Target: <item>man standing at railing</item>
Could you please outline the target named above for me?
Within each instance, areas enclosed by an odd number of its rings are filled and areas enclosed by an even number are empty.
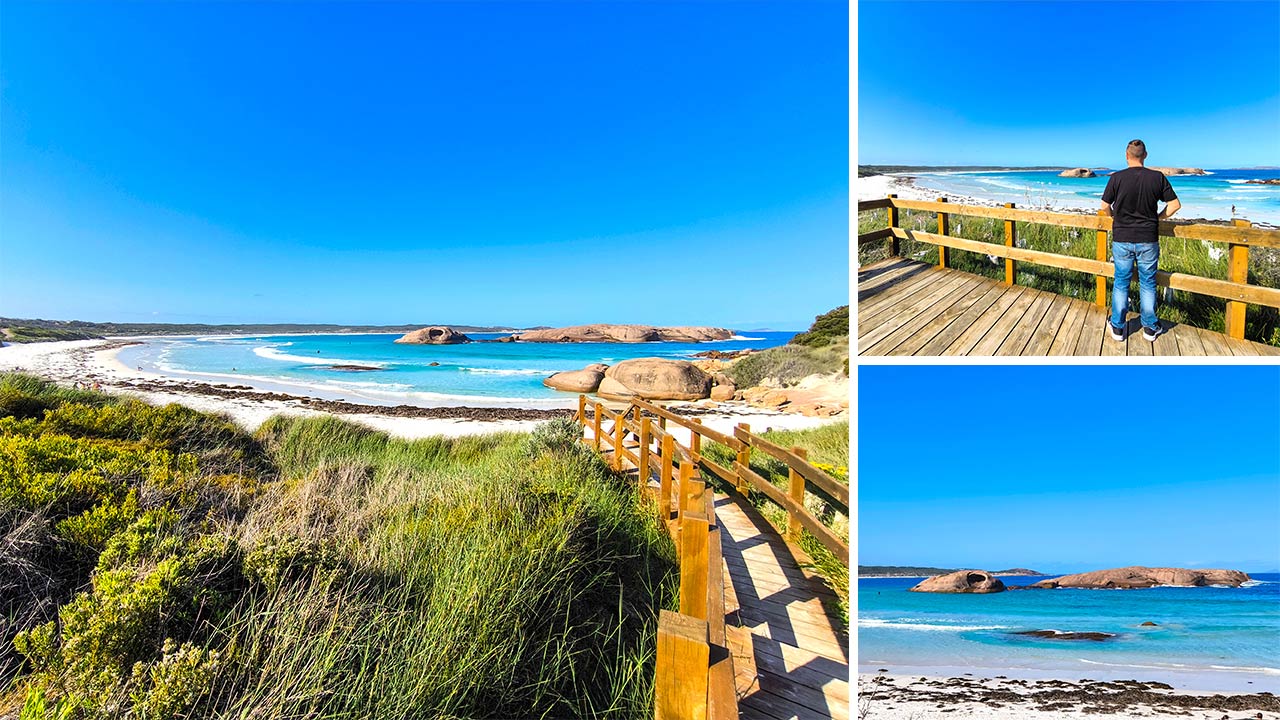
[[[1143,166],[1147,153],[1143,140],[1135,139],[1128,144],[1126,152],[1127,168],[1111,174],[1102,197],[1102,215],[1113,216],[1112,235],[1112,253],[1115,270],[1110,327],[1112,339],[1123,342],[1129,298],[1129,289],[1135,263],[1138,271],[1140,315],[1144,339],[1154,341],[1162,331],[1156,312],[1156,277],[1159,254],[1158,222],[1169,218],[1180,209],[1180,202],[1167,178],[1161,173]],[[1159,201],[1167,203],[1162,211],[1157,212]]]

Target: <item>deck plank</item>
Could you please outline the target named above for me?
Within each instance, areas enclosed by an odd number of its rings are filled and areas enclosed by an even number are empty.
[[[1145,340],[1136,313],[1129,313],[1124,342],[1112,341],[1107,330],[1109,311],[1088,302],[1018,286],[1007,287],[997,280],[904,258],[881,261],[859,271],[859,353],[865,355],[1007,355],[1040,356],[1047,355],[1164,357],[1201,355],[1251,357],[1280,355],[1280,348],[1228,337],[1220,333],[1176,323],[1152,343]]]

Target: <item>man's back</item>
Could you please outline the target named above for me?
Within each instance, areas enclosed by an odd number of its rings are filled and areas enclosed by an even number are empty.
[[[1111,174],[1101,200],[1113,206],[1113,240],[1117,242],[1156,242],[1158,238],[1158,201],[1171,202],[1176,196],[1167,178],[1160,172],[1141,166],[1133,166]]]

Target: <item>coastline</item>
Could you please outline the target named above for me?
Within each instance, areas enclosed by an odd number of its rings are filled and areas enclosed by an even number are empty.
[[[0,350],[0,371],[21,371],[63,384],[99,382],[105,392],[133,395],[151,404],[177,403],[200,411],[224,414],[246,430],[254,431],[269,417],[279,414],[307,417],[333,415],[406,439],[440,435],[454,437],[506,431],[528,432],[539,423],[557,417],[569,417],[578,402],[573,394],[554,401],[555,407],[521,405],[519,401],[495,404],[491,398],[459,399],[457,403],[431,406],[347,402],[345,398],[323,397],[323,392],[303,394],[294,389],[246,377],[224,382],[191,379],[127,367],[115,357],[119,351],[153,336],[4,345]],[[735,424],[745,421],[757,429],[803,429],[832,422],[830,418],[817,418],[750,407],[739,403],[718,403],[713,407],[706,404],[680,404],[681,414],[696,415],[708,426],[729,433]],[[675,427],[677,440],[688,442]]]
[[[889,194],[896,194],[899,198],[909,200],[934,201],[946,196],[948,202],[986,207],[1003,207],[1000,202],[942,190],[921,185],[919,176],[908,172],[858,177],[856,187],[858,202],[885,198]],[[1043,206],[1030,206],[1025,209],[1042,210],[1073,214],[1096,215],[1096,207],[1086,208],[1050,203]],[[1220,224],[1230,224],[1231,218],[1179,217],[1174,218],[1173,222]],[[1266,221],[1253,221],[1256,228],[1272,229],[1278,226]]]
[[[915,720],[1000,717],[1005,720],[1039,720],[1107,715],[1165,720],[1196,718],[1207,720],[1255,718],[1274,720],[1280,717],[1280,698],[1266,690],[1219,691],[1187,691],[1163,683],[1118,677],[1111,680],[1028,679],[1009,673],[987,677],[958,672],[935,675],[906,674],[883,667],[859,672],[857,707],[851,709],[859,720]]]

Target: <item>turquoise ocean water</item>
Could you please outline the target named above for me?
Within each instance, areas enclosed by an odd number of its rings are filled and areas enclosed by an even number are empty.
[[[1133,679],[1166,682],[1183,689],[1280,692],[1280,574],[1255,574],[1245,587],[1172,588],[1162,587],[1140,590],[1092,590],[1072,589],[1013,591],[987,595],[908,593],[920,578],[863,578],[858,581],[858,655],[861,672],[874,672],[880,669],[913,674],[1037,677],[1067,679]],[[1011,635],[1012,630],[1044,630],[1112,632],[1117,636],[1104,642],[1052,640]],[[1024,585],[1043,579],[1038,577],[1005,577],[1006,585]],[[1158,627],[1140,627],[1149,620]]]
[[[704,343],[474,343],[455,345],[406,345],[393,343],[398,334],[167,338],[148,339],[141,345],[124,348],[116,357],[124,365],[180,378],[213,383],[243,384],[299,394],[371,404],[408,404],[424,406],[493,405],[552,408],[576,405],[576,396],[546,388],[541,381],[554,372],[579,369],[596,361],[612,364],[624,359],[649,356],[685,358],[704,350],[760,349],[785,344],[795,332],[750,332],[729,340]],[[332,365],[365,365],[377,370],[352,372],[332,369]],[[492,339],[502,334],[472,334],[473,339]]]
[[[1065,209],[1083,209],[1093,213],[1099,207],[1101,195],[1108,179],[1100,170],[1097,178],[1058,178],[1058,171],[1002,171],[985,172],[909,173],[920,187],[1002,203],[1012,202],[1021,207],[1049,207]],[[1280,178],[1280,170],[1217,169],[1205,176],[1176,176],[1169,179],[1183,205],[1176,219],[1232,219],[1232,205],[1236,211],[1234,217],[1280,226],[1280,185],[1249,184],[1246,180]]]

